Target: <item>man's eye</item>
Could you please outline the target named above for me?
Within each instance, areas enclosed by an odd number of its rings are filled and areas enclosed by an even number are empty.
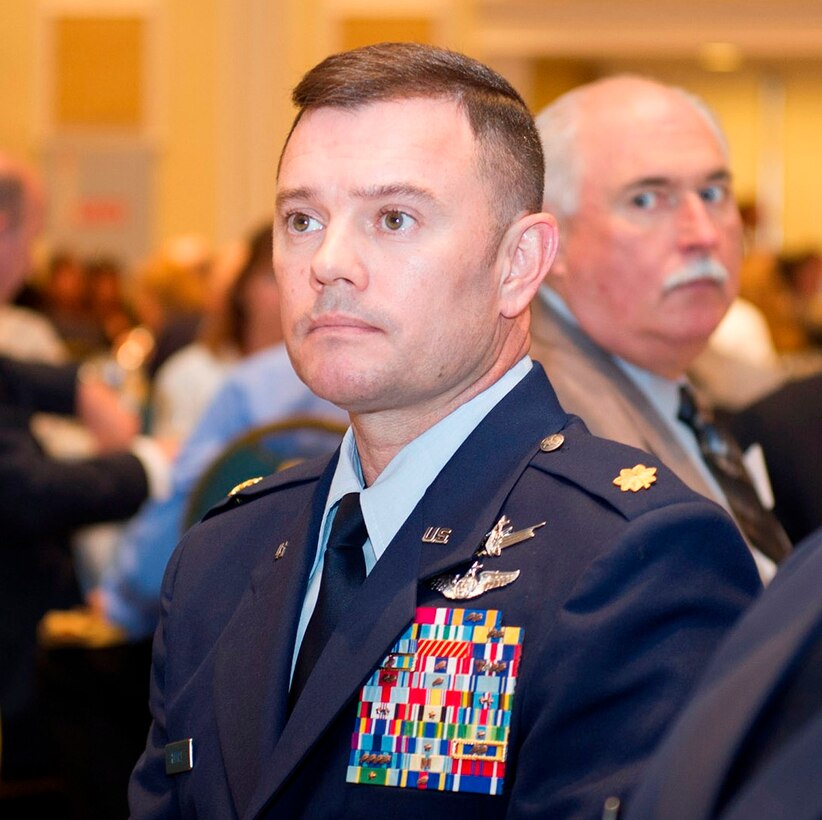
[[[322,227],[319,221],[304,213],[299,212],[288,215],[287,220],[287,224],[289,229],[297,233],[306,233],[318,230]]]
[[[719,203],[725,200],[727,196],[727,191],[722,185],[711,185],[700,190],[699,194],[702,200],[709,203]]]
[[[643,191],[634,195],[631,199],[631,203],[636,207],[643,210],[650,210],[656,207],[659,203],[660,198],[658,194],[652,191]]]
[[[398,232],[408,228],[413,222],[413,217],[401,211],[395,210],[389,210],[382,214],[380,220],[383,227],[389,231],[394,232]]]

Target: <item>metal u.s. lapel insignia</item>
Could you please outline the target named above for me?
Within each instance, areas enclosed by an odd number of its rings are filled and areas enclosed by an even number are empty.
[[[447,544],[452,533],[452,529],[443,527],[428,526],[421,539],[423,543]]]

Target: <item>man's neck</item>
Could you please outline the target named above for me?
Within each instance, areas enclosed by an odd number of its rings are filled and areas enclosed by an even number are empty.
[[[687,345],[683,343],[669,344],[660,339],[657,344],[642,352],[647,355],[638,355],[610,349],[602,344],[582,326],[564,298],[556,289],[543,285],[540,290],[540,298],[557,314],[566,322],[577,328],[605,353],[634,367],[645,371],[657,377],[672,381],[681,379],[692,362],[705,346],[706,342],[695,345]]]
[[[526,332],[525,344],[517,347],[517,357],[513,360],[507,356],[498,360],[477,379],[451,396],[440,396],[426,404],[367,413],[351,414],[351,422],[355,437],[363,475],[366,486],[372,484],[396,455],[410,442],[495,384],[518,362],[526,356],[528,341]]]
[[[357,445],[365,486],[372,484],[396,455],[408,444],[497,381],[502,372],[491,378],[490,372],[451,399],[443,401],[441,396],[428,405],[416,405],[411,408],[399,408],[370,413],[351,414],[351,422]]]

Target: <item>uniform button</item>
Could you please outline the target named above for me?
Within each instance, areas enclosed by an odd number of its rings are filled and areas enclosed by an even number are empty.
[[[551,452],[560,448],[563,444],[565,440],[564,435],[560,433],[555,433],[544,438],[540,443],[540,450],[544,452]]]

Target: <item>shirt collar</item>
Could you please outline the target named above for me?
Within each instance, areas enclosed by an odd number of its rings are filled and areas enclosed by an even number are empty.
[[[405,446],[390,462],[371,486],[365,488],[361,466],[352,427],[346,432],[341,445],[340,457],[332,481],[325,509],[322,532],[325,538],[329,511],[347,492],[360,492],[362,509],[373,551],[372,563],[380,557],[427,489],[463,442],[500,400],[527,375],[533,365],[531,359],[527,355],[490,387],[461,406]]]

